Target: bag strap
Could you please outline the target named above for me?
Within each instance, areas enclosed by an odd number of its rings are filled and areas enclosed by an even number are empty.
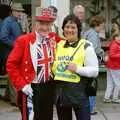
[[[74,52],[70,58],[70,60],[69,63],[72,59],[71,58],[73,58],[76,53],[80,47],[81,47],[84,42],[82,42],[77,48]]]

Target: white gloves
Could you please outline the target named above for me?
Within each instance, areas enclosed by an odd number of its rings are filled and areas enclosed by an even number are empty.
[[[25,85],[22,89],[22,92],[27,95],[29,96],[33,96],[33,91],[31,87],[31,84],[29,84]]]

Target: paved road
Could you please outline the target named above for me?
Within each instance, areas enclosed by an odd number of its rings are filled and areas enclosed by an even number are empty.
[[[18,109],[17,108],[12,106],[8,103],[1,101],[0,102],[0,120],[20,120],[21,116],[20,118],[20,113]],[[57,120],[57,117],[55,107],[54,109],[54,119],[52,120]],[[101,114],[100,119],[97,119],[98,120],[104,120]],[[96,118],[97,117],[92,117],[92,120],[96,120]],[[75,120],[75,117],[73,112],[73,119]]]
[[[90,120],[120,120],[120,104],[105,104],[102,102],[103,96],[103,92],[100,92],[97,97],[97,102],[96,109],[98,112],[98,114],[94,116],[90,117],[93,118]],[[15,107],[12,106],[8,103],[1,100],[0,101],[0,120],[21,120],[20,114],[19,110]],[[55,107],[54,109],[54,119],[52,120],[57,120],[57,117]],[[73,112],[73,120],[76,120],[74,114]]]

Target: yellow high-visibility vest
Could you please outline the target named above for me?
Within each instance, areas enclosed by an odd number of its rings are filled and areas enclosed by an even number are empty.
[[[67,66],[70,62],[75,63],[76,63],[78,68],[81,68],[79,67],[83,66],[85,55],[84,44],[85,46],[85,39],[81,39],[78,44],[77,47],[73,48],[73,47],[64,48],[65,41],[60,41],[57,46],[55,60],[53,65],[52,70],[54,74],[55,75],[54,80],[66,81],[67,82],[72,82],[76,83],[80,82],[80,75],[79,75],[74,72],[70,72],[72,71],[67,70]],[[74,53],[76,50],[76,48],[77,50],[77,51],[73,57],[72,59],[71,57]],[[77,49],[78,48],[79,46],[79,49]]]

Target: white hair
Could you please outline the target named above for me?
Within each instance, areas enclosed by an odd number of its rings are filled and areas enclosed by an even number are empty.
[[[76,14],[76,11],[78,8],[85,9],[82,5],[76,5],[73,9],[73,13]]]

